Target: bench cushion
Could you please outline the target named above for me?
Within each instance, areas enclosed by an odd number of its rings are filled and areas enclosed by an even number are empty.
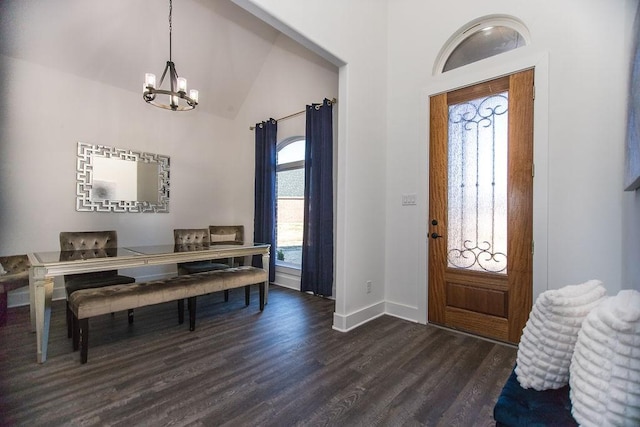
[[[78,290],[69,296],[69,306],[78,319],[90,318],[94,316],[136,308],[149,305],[178,300],[267,281],[267,275],[265,270],[249,266],[239,267],[174,277],[167,279],[123,285],[115,285],[99,288]]]
[[[523,388],[519,383],[514,369],[505,384],[494,408],[494,418],[497,426],[578,426],[571,413],[571,404],[569,396],[569,385],[556,389],[541,391]]]

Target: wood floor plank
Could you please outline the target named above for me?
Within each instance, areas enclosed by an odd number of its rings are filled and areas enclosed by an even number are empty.
[[[28,307],[10,308],[7,326],[0,328],[0,425],[5,426],[133,426],[209,426],[213,425],[246,426],[356,426],[493,425],[492,409],[499,393],[515,362],[516,348],[427,325],[420,325],[386,315],[345,334],[332,329],[334,302],[273,285],[265,311],[259,312],[257,289],[252,290],[252,305],[244,307],[244,290],[231,290],[230,301],[225,303],[221,293],[198,298],[196,331],[190,332],[187,324],[178,324],[176,303],[135,309],[135,322],[129,326],[125,312],[90,319],[91,338],[88,363],[82,366],[66,335],[63,301],[53,303],[48,361],[40,366],[35,361],[35,335],[30,332]]]

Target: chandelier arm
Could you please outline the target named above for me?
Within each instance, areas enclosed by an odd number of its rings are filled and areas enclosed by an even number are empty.
[[[176,71],[175,68],[175,64],[172,62],[169,63],[170,83],[170,88],[172,92],[176,92],[177,80],[178,76]]]
[[[170,66],[169,64],[172,62],[168,61],[165,66],[163,73],[159,82],[158,87],[161,87],[168,70],[169,70]]]

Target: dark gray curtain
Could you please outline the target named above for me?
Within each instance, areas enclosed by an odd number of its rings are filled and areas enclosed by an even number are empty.
[[[256,124],[255,133],[255,200],[254,223],[254,242],[271,244],[271,253],[269,269],[269,281],[273,282],[275,278],[275,258],[274,254],[276,245],[276,155],[277,133],[277,123],[273,118],[264,122]],[[261,257],[255,256],[252,265],[262,267]]]
[[[325,296],[332,296],[334,264],[333,266],[333,142],[332,115],[332,102],[326,98],[323,103],[307,106],[306,111],[305,196],[305,219],[303,231],[301,286],[301,291],[311,291],[315,294]]]

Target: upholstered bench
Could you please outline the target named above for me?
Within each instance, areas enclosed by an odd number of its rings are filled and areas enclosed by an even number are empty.
[[[568,385],[559,389],[539,391],[523,388],[519,383],[514,369],[505,384],[494,408],[494,417],[497,427],[542,426],[564,426],[569,427],[578,425],[571,413],[571,404]]]
[[[174,301],[178,301],[179,313],[179,323],[183,323],[184,317],[184,299],[188,299],[190,324],[190,331],[195,330],[196,301],[197,296],[255,284],[260,284],[260,310],[264,310],[265,294],[265,283],[268,279],[266,271],[262,269],[249,266],[240,267],[179,276],[161,280],[122,285],[113,285],[100,288],[79,290],[70,295],[69,303],[73,316],[73,350],[80,348],[80,355],[81,363],[86,363],[88,356],[88,318],[96,316],[151,305]],[[249,306],[249,291],[245,288],[245,303]]]

